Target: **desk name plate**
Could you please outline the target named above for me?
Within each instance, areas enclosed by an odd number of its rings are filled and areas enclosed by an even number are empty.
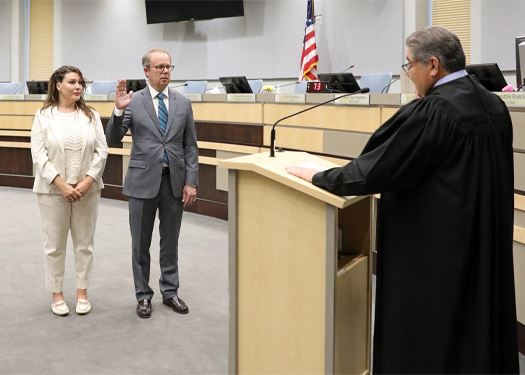
[[[102,94],[84,94],[84,100],[89,101],[107,101],[108,99],[108,95]]]
[[[256,95],[254,94],[227,94],[227,102],[255,102],[256,100]]]
[[[370,95],[368,94],[355,94],[357,95],[353,95],[340,98],[335,101],[335,104],[346,105],[364,105],[368,106],[370,103]]]
[[[507,106],[512,107],[525,107],[525,92],[495,92],[495,94],[499,96],[505,103]]]
[[[275,102],[286,103],[295,103],[304,104],[305,102],[305,94],[284,93],[284,94],[280,93],[279,94],[275,94]]]
[[[412,93],[402,93],[400,97],[400,104],[403,105],[404,105],[416,99],[416,94]]]
[[[190,100],[192,102],[202,102],[202,94],[194,93],[185,93],[186,98]]]
[[[0,100],[24,100],[24,94],[0,94]]]

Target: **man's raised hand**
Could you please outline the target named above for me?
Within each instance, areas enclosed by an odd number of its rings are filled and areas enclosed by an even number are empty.
[[[119,80],[117,84],[117,85],[115,93],[115,104],[116,108],[120,110],[124,110],[129,104],[131,100],[134,91],[130,90],[129,93],[126,93],[126,81],[124,80]]]

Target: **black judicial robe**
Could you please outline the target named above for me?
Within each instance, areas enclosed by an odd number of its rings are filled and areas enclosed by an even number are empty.
[[[426,97],[415,100],[403,107],[374,133],[360,156],[344,167],[316,173],[313,184],[339,195],[358,195],[381,193],[378,221],[378,246],[376,304],[373,364],[374,373],[519,373],[518,365],[512,243],[513,239],[513,169],[512,124],[507,108],[497,96],[487,91],[469,76],[433,88]]]

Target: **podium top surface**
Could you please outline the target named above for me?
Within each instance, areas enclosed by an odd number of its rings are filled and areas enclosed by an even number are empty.
[[[305,152],[286,151],[282,152],[276,152],[275,157],[270,157],[268,152],[249,155],[228,159],[219,160],[218,166],[227,169],[252,171],[322,201],[338,208],[344,208],[364,198],[363,197],[353,196],[349,196],[343,197],[332,194],[288,173],[285,167],[296,165],[301,165],[314,164],[322,169],[328,169],[334,167],[338,167],[338,165],[311,154]]]

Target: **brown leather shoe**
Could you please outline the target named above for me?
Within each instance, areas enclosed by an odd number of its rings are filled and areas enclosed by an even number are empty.
[[[167,299],[163,299],[163,304],[164,304],[170,307],[176,312],[182,314],[186,314],[190,311],[189,310],[187,306],[183,300],[177,296],[175,296]]]
[[[151,300],[149,299],[144,299],[138,301],[136,309],[137,315],[141,318],[148,318],[151,316],[152,310]]]

